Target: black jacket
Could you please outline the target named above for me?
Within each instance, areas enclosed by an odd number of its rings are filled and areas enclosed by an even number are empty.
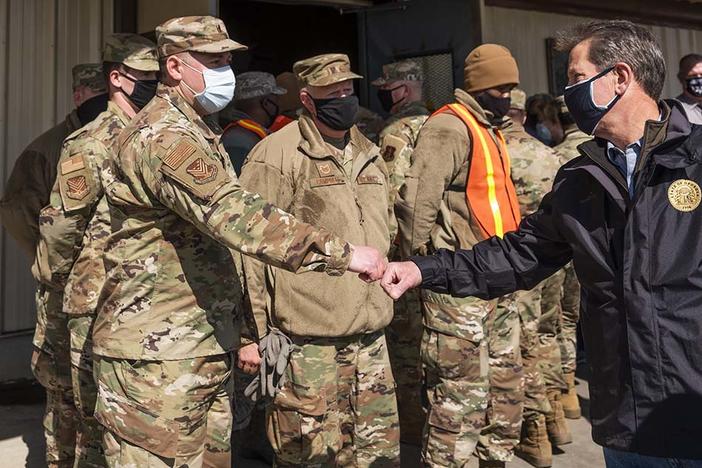
[[[686,212],[673,208],[668,193],[672,183],[682,178],[702,185],[702,126],[691,126],[680,108],[662,103],[664,122],[648,122],[642,151],[634,176],[635,192],[631,200],[623,177],[606,157],[606,142],[593,140],[578,146],[582,155],[561,167],[553,186],[536,213],[524,219],[516,232],[479,243],[471,250],[453,252],[444,250],[427,257],[411,257],[422,271],[424,288],[453,295],[495,298],[520,289],[530,289],[572,260],[582,287],[581,321],[591,376],[590,387],[593,440],[606,447],[656,456],[702,459],[702,223],[702,206]],[[686,200],[699,201],[700,191],[693,188]]]

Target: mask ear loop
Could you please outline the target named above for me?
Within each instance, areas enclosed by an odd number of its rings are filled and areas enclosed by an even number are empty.
[[[194,67],[182,60],[178,57],[175,58],[184,65],[202,76],[203,82],[204,84],[204,76],[203,72],[194,68]],[[199,96],[200,95],[205,92],[204,88],[202,92],[196,92],[192,87],[185,82],[185,80],[180,80],[181,83],[184,84],[193,95],[195,97]]]

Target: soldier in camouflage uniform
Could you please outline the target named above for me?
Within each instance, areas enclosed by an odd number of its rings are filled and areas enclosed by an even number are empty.
[[[422,100],[423,75],[421,68],[413,61],[408,60],[383,65],[383,76],[371,82],[377,87],[386,111],[391,114],[385,123],[385,127],[380,134],[380,146],[382,155],[388,170],[390,187],[389,199],[391,208],[411,163],[411,156],[421,127],[430,114]],[[413,290],[404,295],[395,303],[393,320],[386,330],[390,358],[397,385],[397,395],[402,442],[420,446],[422,433],[426,417],[422,404],[421,393],[422,385],[420,351],[422,332],[421,304],[418,291]],[[392,216],[391,237],[395,236],[397,227]]]
[[[91,337],[98,297],[105,281],[105,275],[102,254],[110,229],[110,218],[104,190],[113,177],[112,162],[116,156],[117,138],[123,129],[155,92],[158,63],[154,44],[139,35],[131,34],[113,34],[106,39],[103,51],[103,74],[108,85],[109,99],[107,109],[92,122],[69,136],[64,143],[58,167],[59,172],[49,205],[41,211],[39,255],[36,268],[43,283],[58,293],[63,292],[63,311],[68,317],[68,331],[70,336],[71,376],[74,399],[80,420],[76,445],[76,467],[96,467],[105,466],[101,432],[94,414],[97,390],[93,376],[92,342]]]
[[[399,425],[394,381],[383,329],[392,319],[392,301],[377,283],[365,284],[348,274],[337,278],[300,276],[245,259],[246,277],[259,340],[275,328],[289,336],[293,343],[291,357],[285,373],[286,381],[268,409],[267,419],[269,439],[276,453],[276,466],[345,466],[370,467],[399,466]],[[305,110],[298,120],[269,136],[252,150],[241,174],[242,186],[263,196],[301,219],[343,235],[352,241],[366,242],[384,252],[389,251],[388,183],[385,165],[378,148],[361,134],[353,121],[357,99],[353,94],[353,79],[362,78],[351,71],[348,56],[341,54],[325,54],[297,62],[293,68],[302,86],[300,94]],[[349,121],[328,122],[324,117],[322,104],[348,109]]]
[[[200,116],[221,110],[228,102],[220,97],[233,95],[233,75],[229,66],[230,52],[244,47],[229,38],[222,20],[202,16],[171,19],[156,28],[162,79],[155,96],[121,133],[115,171],[118,178],[105,187],[112,227],[104,252],[106,280],[100,297],[93,332],[93,351],[98,392],[95,416],[104,427],[104,447],[108,466],[231,466],[231,352],[237,347],[242,294],[238,271],[230,248],[290,270],[316,270],[338,275],[350,270],[377,280],[385,265],[377,249],[350,245],[329,232],[307,225],[241,188],[217,136],[204,123]],[[69,167],[72,178],[90,177],[90,172],[77,161]],[[217,89],[211,87],[214,74]]]
[[[253,147],[270,133],[269,128],[274,122],[279,113],[278,97],[288,93],[285,89],[277,86],[273,74],[257,71],[250,71],[237,75],[236,80],[236,89],[233,101],[219,114],[219,119],[223,129],[221,141],[231,160],[236,173],[240,174],[245,159]]]
[[[70,113],[65,121],[49,130],[33,141],[20,156],[8,181],[6,192],[0,204],[3,225],[29,255],[34,259],[39,235],[39,210],[48,203],[50,191],[56,176],[56,167],[63,140],[68,134],[94,118],[98,109],[102,106],[102,98],[105,94],[105,86],[99,64],[81,64],[73,68],[74,100],[78,108]],[[48,467],[73,466],[78,418],[71,389],[70,348],[67,326],[68,317],[61,311],[61,295],[39,284],[36,295],[37,321],[33,342],[34,348],[31,361],[32,370],[39,383],[46,389],[47,401],[44,423],[47,450],[46,454]]]
[[[575,380],[577,345],[577,323],[579,319],[580,293],[580,286],[571,262],[565,268],[565,278],[563,284],[563,293],[561,301],[562,315],[560,326],[560,332],[558,336],[561,352],[563,373],[569,392],[563,396],[563,406],[566,418],[577,419],[582,415],[575,387]],[[560,163],[564,164],[574,158],[580,156],[577,146],[593,138],[578,129],[567,108],[561,95],[557,99],[560,105],[559,118],[563,127],[565,136],[563,141],[554,148],[560,155]]]
[[[517,65],[507,48],[494,44],[487,44],[474,49],[465,60],[465,89],[455,90],[456,101],[429,118],[420,131],[411,165],[395,204],[399,227],[398,236],[399,253],[401,257],[442,248],[468,248],[486,237],[484,221],[493,222],[497,216],[501,227],[490,226],[498,231],[516,229],[519,215],[514,188],[504,168],[506,155],[498,125],[494,125],[497,108],[493,104],[519,82]],[[478,444],[481,430],[485,426],[489,393],[488,370],[488,326],[491,318],[497,324],[496,333],[503,333],[495,314],[496,301],[484,301],[473,298],[456,298],[425,290],[422,293],[424,326],[421,353],[429,411],[424,432],[422,458],[427,466],[455,467],[464,466],[469,460]],[[495,194],[501,201],[488,207],[480,203],[482,192],[472,192],[474,185],[469,183],[471,172],[483,180],[486,159],[495,162]],[[475,206],[485,213],[495,208],[489,220],[474,213]],[[481,458],[481,466],[504,465],[503,461],[489,461]],[[473,145],[478,134],[486,141],[485,145]],[[516,343],[511,351],[518,355]]]
[[[106,89],[99,64],[86,63],[74,66],[72,70],[72,86],[75,109],[69,113],[63,121],[42,134],[29,144],[18,158],[11,174],[7,181],[4,194],[0,200],[0,220],[7,231],[30,257],[34,259],[38,237],[38,222],[40,210],[48,204],[50,195],[56,176],[56,169],[63,141],[68,135],[94,119],[106,106]]]
[[[522,335],[520,342],[525,372],[525,396],[523,420],[521,427],[521,441],[516,450],[517,454],[533,465],[539,467],[551,466],[552,458],[552,449],[546,430],[546,418],[551,412],[547,387],[540,362],[544,358],[539,335],[539,324],[544,308],[548,307],[550,291],[560,292],[559,282],[562,278],[563,274],[557,274],[557,280],[549,279],[532,290],[518,294]],[[505,132],[505,137],[510,154],[512,176],[519,200],[522,217],[526,216],[536,211],[544,195],[550,191],[556,173],[560,165],[556,153],[550,148],[528,134],[524,129],[526,95],[522,90],[516,89],[511,92],[510,114],[512,125]]]

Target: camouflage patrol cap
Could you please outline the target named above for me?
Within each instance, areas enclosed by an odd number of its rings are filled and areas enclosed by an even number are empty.
[[[154,43],[140,35],[128,33],[119,33],[110,35],[106,38],[102,55],[103,62],[110,62],[121,63],[133,69],[147,72],[159,70],[158,60]]]
[[[295,63],[292,69],[302,86],[325,86],[352,79],[360,79],[364,77],[352,72],[348,56],[344,54],[324,54],[302,60]]]
[[[387,64],[382,67],[383,71],[383,76],[373,81],[371,85],[380,86],[396,81],[423,81],[424,79],[422,70],[418,63],[412,60],[404,60],[397,62]]]
[[[72,87],[75,91],[79,86],[84,86],[89,88],[96,93],[106,93],[107,89],[105,81],[103,76],[101,63],[85,63],[76,65],[72,69]]]
[[[221,19],[210,16],[190,16],[170,19],[157,27],[156,33],[159,58],[186,51],[190,51],[206,53],[219,53],[237,50],[246,50],[247,47],[229,38],[225,25]]]
[[[515,88],[510,91],[510,108],[519,110],[524,111],[526,103],[526,93],[522,90],[518,88]]]
[[[282,95],[287,93],[287,90],[278,86],[273,75],[265,72],[257,71],[248,71],[240,74],[236,76],[236,84],[234,100],[239,100],[250,99],[267,95]]]

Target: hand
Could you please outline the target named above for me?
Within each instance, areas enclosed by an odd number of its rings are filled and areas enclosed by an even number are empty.
[[[259,369],[261,362],[261,357],[259,351],[258,343],[252,343],[242,347],[238,351],[238,360],[237,364],[240,369],[247,374],[255,374]]]
[[[399,299],[407,290],[420,286],[422,282],[422,278],[421,271],[415,263],[410,261],[404,262],[391,262],[387,267],[381,281],[381,285],[387,294],[395,300]]]
[[[352,246],[352,255],[348,270],[352,272],[359,273],[359,278],[367,282],[371,282],[376,281],[382,278],[387,264],[385,257],[375,248],[366,246]]]

